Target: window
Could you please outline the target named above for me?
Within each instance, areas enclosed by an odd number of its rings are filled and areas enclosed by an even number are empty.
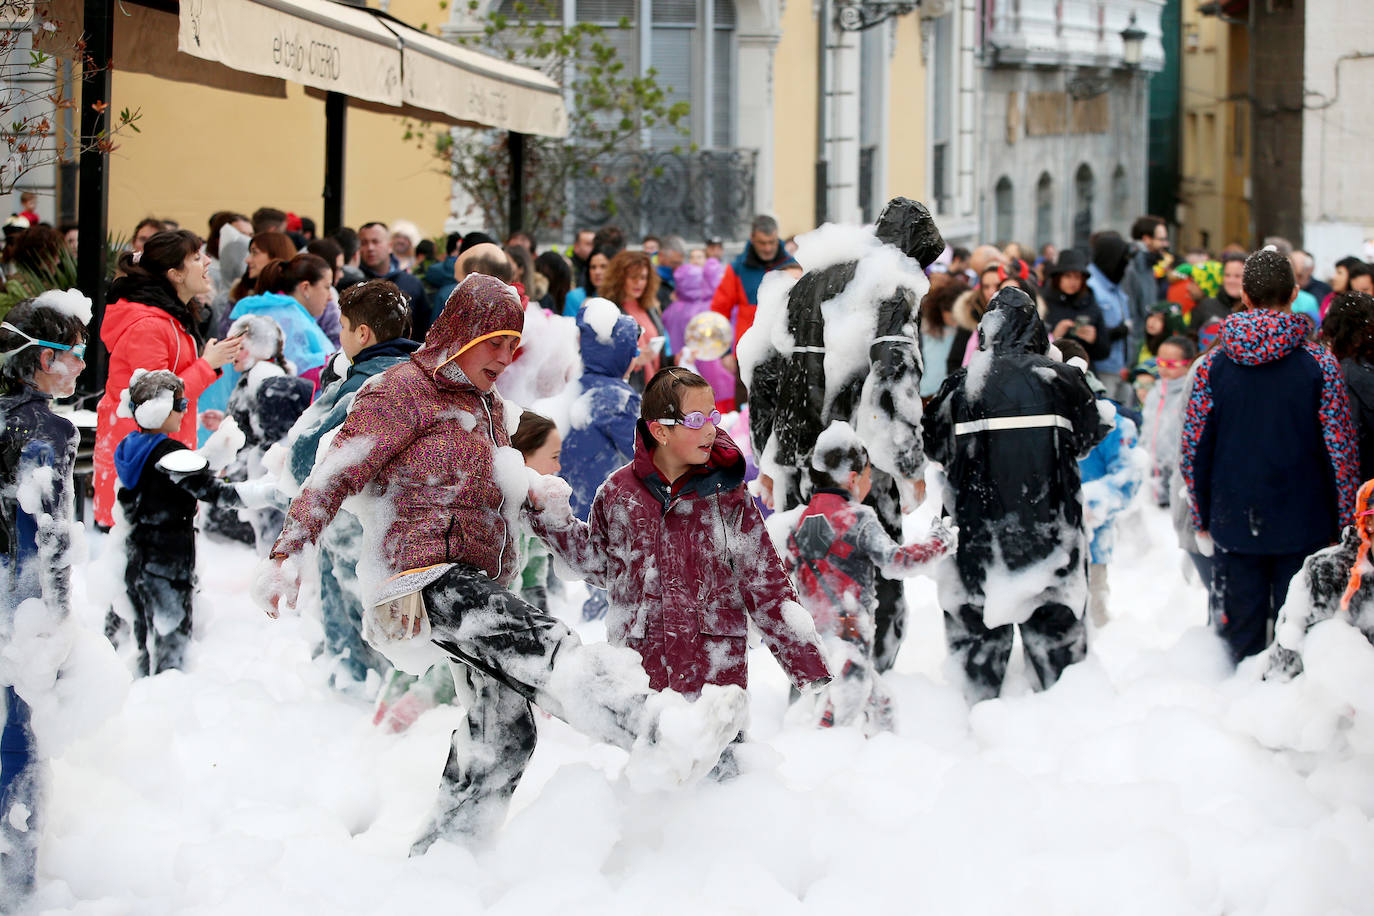
[[[1090,246],[1090,239],[1093,229],[1093,205],[1095,193],[1095,179],[1091,168],[1085,163],[1080,165],[1075,175],[1075,208],[1073,222],[1073,246],[1087,250]]]
[[[1130,191],[1125,169],[1122,165],[1118,165],[1113,173],[1112,180],[1112,220],[1119,224],[1124,224],[1129,218]]]
[[[950,212],[950,200],[952,189],[949,172],[952,159],[951,150],[951,78],[955,69],[952,14],[924,21],[923,26],[931,28],[931,58],[927,63],[926,73],[930,82],[931,178],[930,192],[937,212],[943,214]]]
[[[736,11],[733,0],[622,0],[499,0],[499,12],[510,17],[518,17],[517,6],[524,4],[531,18],[562,23],[565,5],[571,7],[574,21],[603,26],[602,40],[612,46],[630,75],[652,66],[670,104],[683,100],[691,104],[690,133],[685,136],[666,122],[649,128],[650,145],[662,149],[695,144],[704,148],[728,148],[733,144]],[[644,49],[640,7],[648,6],[647,60],[640,60]],[[618,28],[622,18],[631,24],[627,30]]]
[[[995,231],[994,236],[999,247],[1013,240],[1014,212],[1013,186],[1011,180],[1004,175],[995,185]]]
[[[1038,253],[1045,245],[1056,243],[1053,224],[1054,216],[1054,180],[1048,172],[1043,172],[1039,178],[1036,190],[1036,216],[1035,245]]]

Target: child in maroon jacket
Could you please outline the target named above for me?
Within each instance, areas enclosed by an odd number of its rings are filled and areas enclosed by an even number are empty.
[[[878,602],[875,580],[879,570],[888,579],[916,575],[953,548],[954,534],[937,520],[927,540],[903,546],[892,541],[872,508],[863,504],[871,485],[871,468],[865,447],[848,423],[835,421],[819,436],[812,455],[812,495],[788,538],[786,562],[805,607],[812,614],[836,679],[812,699],[815,708],[804,712],[823,728],[860,723],[865,736],[893,729],[892,699],[873,664],[874,616]]]
[[[699,375],[675,366],[657,372],[644,390],[634,460],[611,475],[597,492],[587,523],[576,518],[549,478],[531,496],[530,525],[559,558],[593,585],[607,589],[610,606],[606,619],[609,642],[637,650],[654,689],[668,688],[694,697],[708,684],[747,686],[747,633],[750,619],[797,688],[828,680],[829,674],[811,618],[800,605],[744,481],[745,460],[718,424],[712,387]]]

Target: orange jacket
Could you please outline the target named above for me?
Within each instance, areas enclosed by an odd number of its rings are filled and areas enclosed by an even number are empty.
[[[95,519],[101,525],[112,526],[116,479],[114,449],[126,435],[139,429],[134,419],[116,417],[121,393],[127,387],[133,369],[170,370],[183,380],[189,407],[174,438],[190,449],[197,445],[197,398],[219,375],[200,355],[194,340],[170,313],[152,306],[121,299],[109,307],[103,318],[100,335],[110,353],[109,369],[104,392],[97,409],[97,434],[94,453]]]

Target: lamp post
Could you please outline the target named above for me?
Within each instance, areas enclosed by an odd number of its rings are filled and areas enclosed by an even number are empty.
[[[842,0],[836,5],[835,24],[841,31],[863,31],[878,25],[886,20],[913,12],[918,8],[920,0]]]
[[[1122,55],[1124,66],[1131,71],[1139,68],[1142,58],[1144,40],[1148,35],[1136,25],[1136,15],[1133,11],[1130,15],[1127,27],[1119,33],[1122,40]]]

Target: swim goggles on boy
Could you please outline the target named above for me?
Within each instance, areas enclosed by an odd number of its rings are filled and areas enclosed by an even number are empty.
[[[686,414],[681,420],[667,419],[660,419],[655,421],[665,426],[680,425],[692,430],[700,430],[708,420],[715,426],[719,426],[722,417],[718,410],[713,410],[708,414],[697,411]]]
[[[76,358],[84,361],[87,344],[67,345],[35,338],[29,335],[8,322],[0,323],[0,329],[8,330],[25,338],[27,342],[13,350],[7,351],[7,355],[12,355],[19,352],[28,347],[33,346],[46,347],[61,351],[71,351]]]
[[[189,407],[189,399],[184,397],[174,399],[173,406],[173,411],[183,413],[187,411]]]
[[[1156,365],[1163,368],[1181,368],[1189,365],[1190,360],[1186,359],[1160,359],[1156,358]]]

